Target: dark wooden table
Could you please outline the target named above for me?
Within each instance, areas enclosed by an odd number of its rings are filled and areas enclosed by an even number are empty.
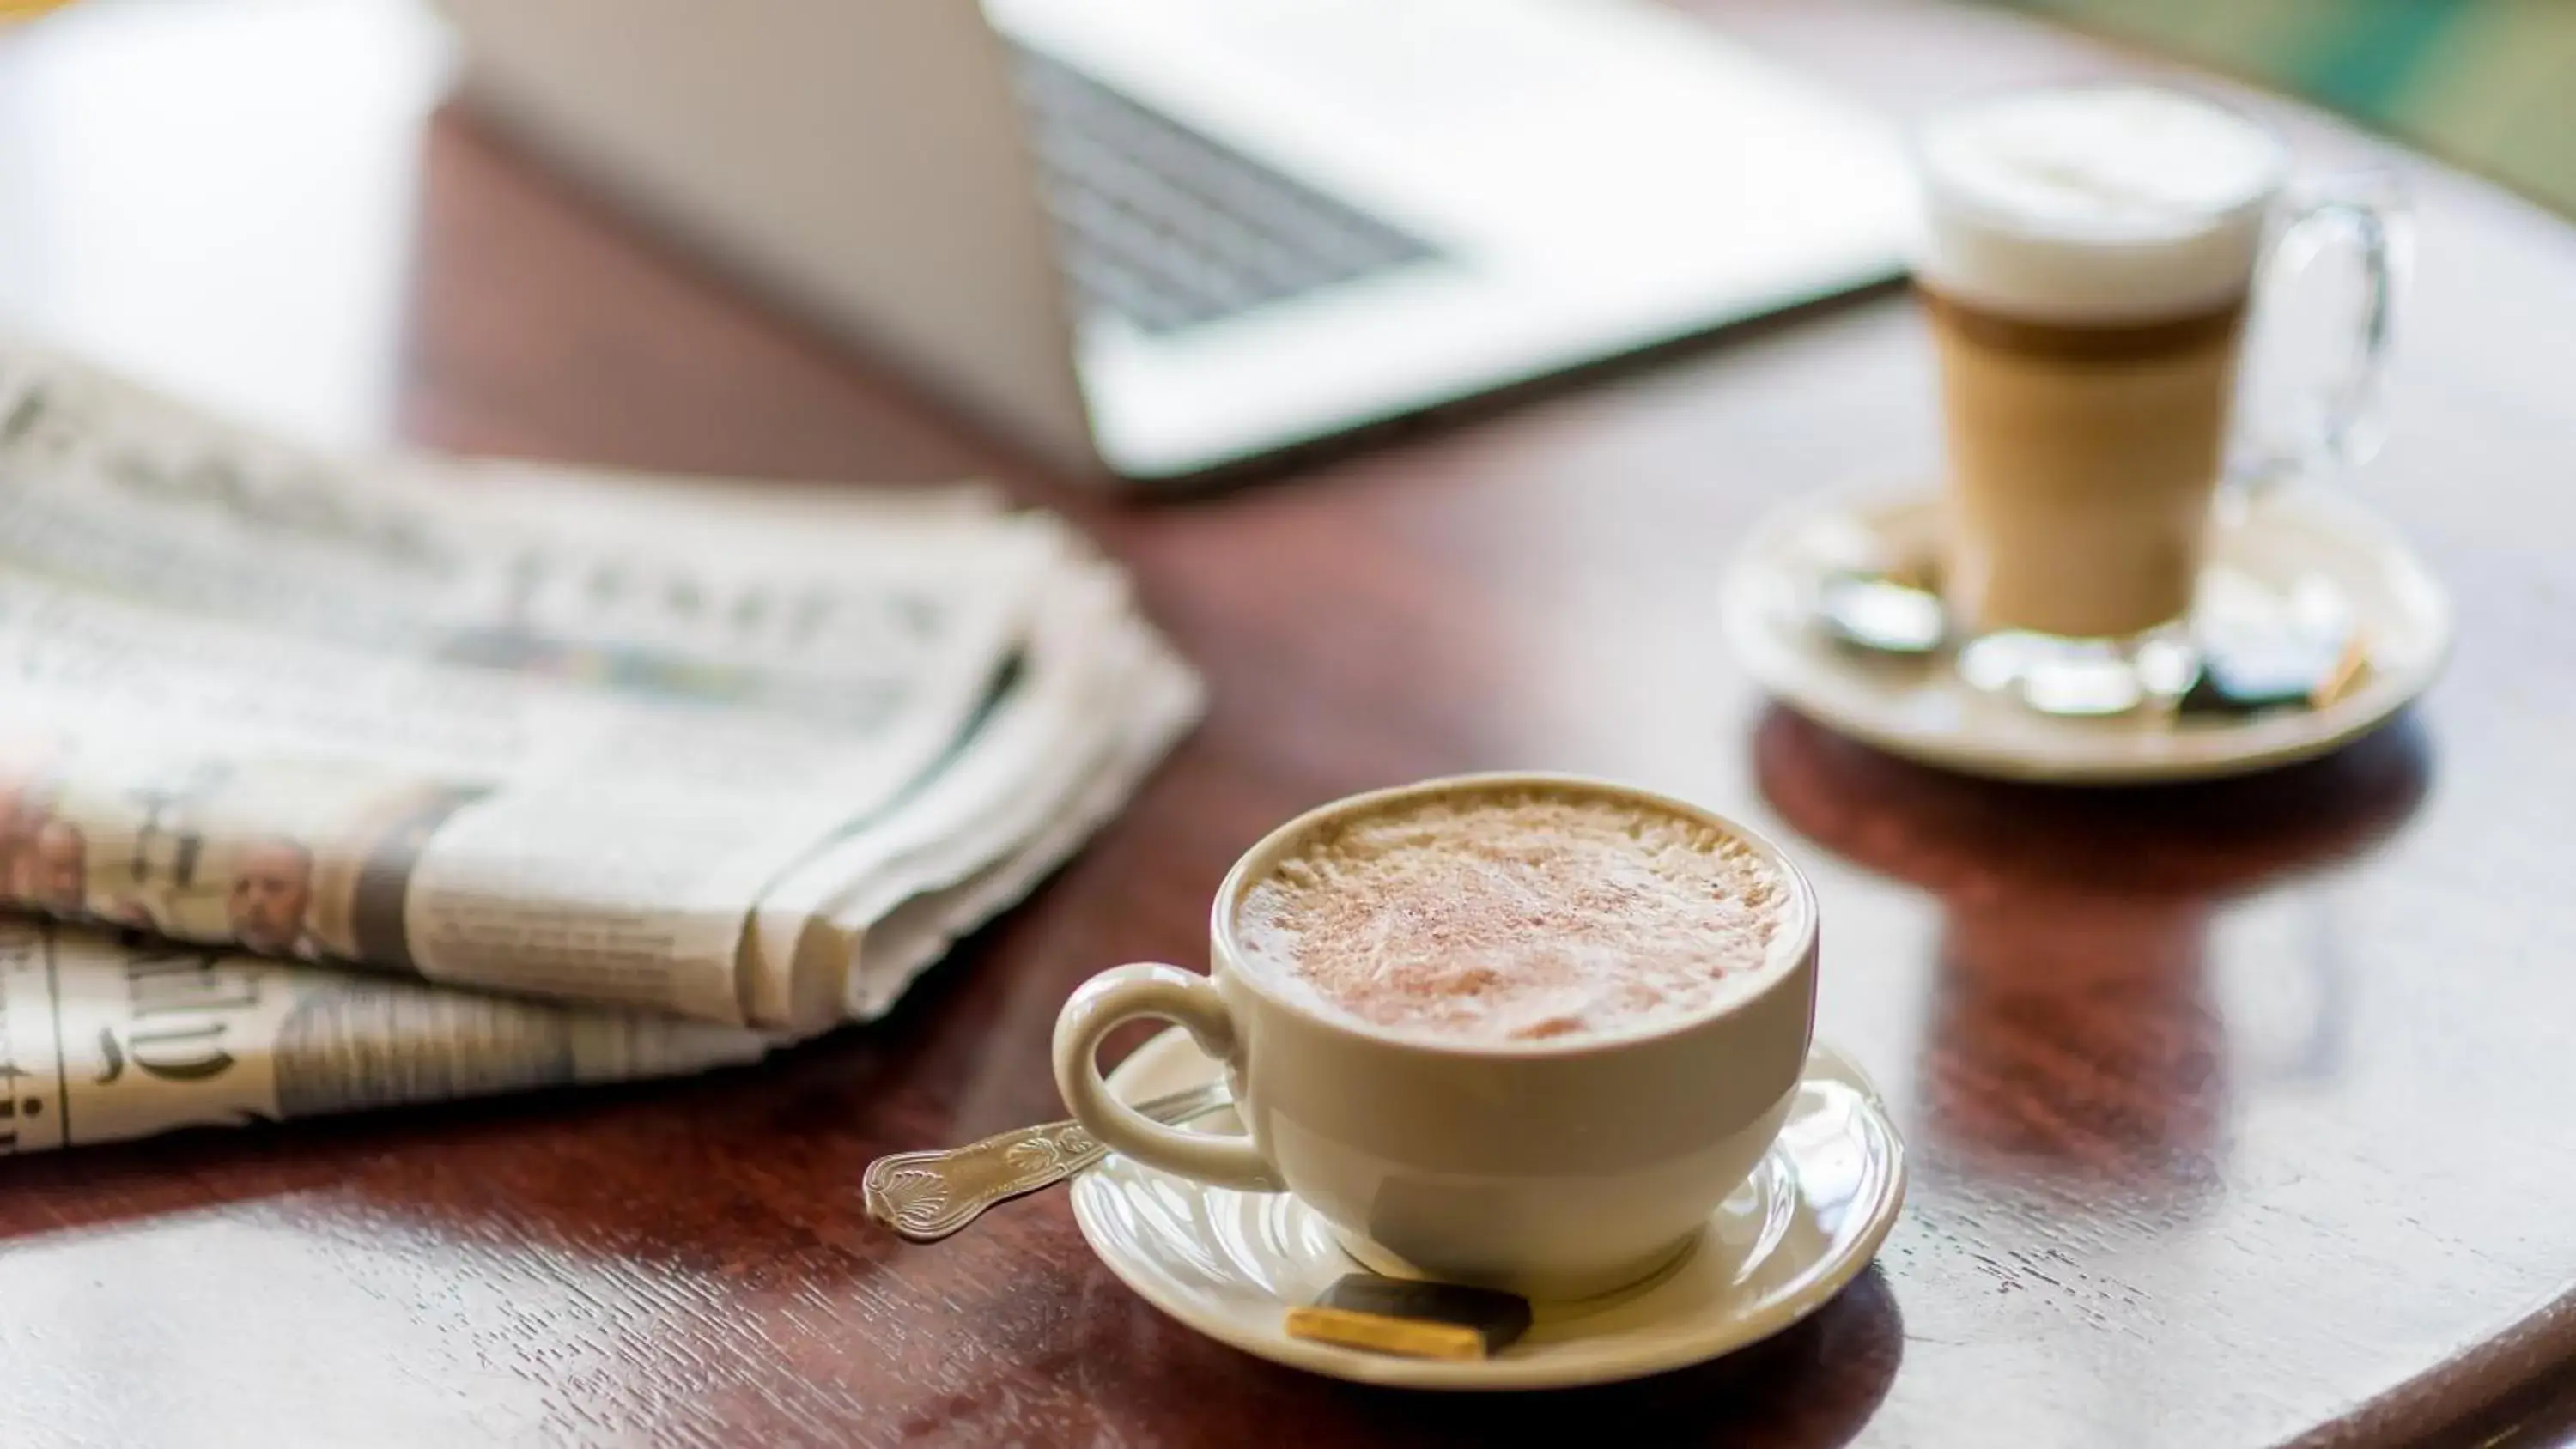
[[[433,82],[412,27],[355,0],[78,9],[0,43],[0,301],[39,329],[306,432],[687,470],[901,480],[986,472],[1078,517],[1136,570],[1146,601],[1213,684],[1208,723],[1077,863],[931,976],[891,1020],[713,1079],[91,1151],[0,1167],[0,1443],[1477,1443],[1513,1429],[1654,1443],[2168,1444],[2556,1437],[2576,1352],[2576,978],[2569,831],[2576,808],[2576,599],[2566,564],[2576,443],[2576,232],[2487,188],[2414,161],[2423,267],[2394,382],[2394,443],[2356,487],[2409,531],[2456,593],[2462,636],[2450,673],[2412,716],[2332,759],[2238,784],[2094,795],[1972,784],[1873,755],[1763,703],[1721,651],[1711,619],[1717,560],[1770,503],[1823,484],[1925,471],[1935,448],[1924,340],[1901,298],[1862,299],[1198,503],[1128,507],[1038,477],[872,366],[825,345],[578,199],[451,115],[422,121]],[[864,1221],[853,1186],[869,1158],[1055,1114],[1044,1049],[1057,1004],[1090,971],[1134,957],[1201,963],[1203,904],[1229,860],[1271,822],[1335,793],[1431,773],[1510,765],[1606,772],[1692,795],[1779,829],[1811,866],[1829,919],[1820,1027],[1880,1075],[1916,1151],[1913,1196],[1876,1269],[1810,1322],[1733,1359],[1616,1390],[1490,1401],[1367,1392],[1265,1365],[1166,1322],[1090,1259],[1060,1194],[1014,1206],[943,1248],[906,1247]],[[1997,15],[1923,6],[1731,0],[1704,8],[1758,45],[1898,112],[1976,84],[2145,66]],[[2312,156],[2348,161],[2365,143],[2287,112]]]

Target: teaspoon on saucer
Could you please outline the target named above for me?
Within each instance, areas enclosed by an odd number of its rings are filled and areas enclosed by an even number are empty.
[[[1718,610],[1726,641],[1754,681],[1789,707],[1831,728],[1903,757],[1976,776],[2067,785],[2139,784],[2237,775],[2323,754],[2383,724],[2432,683],[2446,655],[2454,624],[2445,591],[2401,534],[2361,504],[2327,489],[2301,486],[2276,492],[2241,524],[2217,532],[2193,616],[2204,675],[2180,699],[2115,715],[2065,716],[2029,708],[2018,695],[1979,688],[1960,672],[1958,639],[1935,614],[1942,586],[1932,567],[1944,523],[1942,496],[1930,487],[1882,496],[1827,495],[1789,505],[1753,530],[1729,567]],[[1843,580],[1830,606],[1819,590]]]
[[[2277,592],[2231,573],[2214,580],[2216,598],[2194,622],[2197,654],[2162,695],[2186,714],[2243,715],[2283,708],[2323,709],[2359,683],[2368,661],[2367,641],[2354,626],[2348,607],[2330,586],[2310,575]],[[2003,632],[1969,644],[1955,633],[1935,582],[1920,568],[1888,575],[1857,571],[1834,571],[1817,580],[1812,608],[1816,626],[1851,653],[1895,660],[1928,660],[1956,650],[1955,669],[1962,678],[1992,691],[2009,685],[2016,671],[2008,663],[1998,671],[1983,660],[2005,660],[2024,636]],[[2061,713],[2122,712],[2124,703],[2106,711],[2053,711]]]

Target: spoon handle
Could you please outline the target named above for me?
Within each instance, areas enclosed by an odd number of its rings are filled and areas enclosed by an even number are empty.
[[[956,1233],[992,1205],[1061,1181],[1098,1161],[1109,1150],[1073,1121],[1059,1121],[1010,1130],[958,1148],[896,1153],[871,1162],[862,1179],[866,1212],[910,1241],[935,1242]],[[1226,1083],[1218,1082],[1138,1104],[1137,1110],[1160,1122],[1179,1124],[1231,1104]]]

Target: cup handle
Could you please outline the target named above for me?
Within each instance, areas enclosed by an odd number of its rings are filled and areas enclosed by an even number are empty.
[[[1285,1190],[1271,1165],[1247,1135],[1184,1132],[1148,1119],[1110,1093],[1096,1063],[1097,1046],[1113,1028],[1140,1017],[1168,1019],[1184,1027],[1204,1051],[1235,1068],[1243,1051],[1233,1019],[1215,987],[1205,977],[1167,965],[1140,962],[1103,971],[1075,991],[1058,1017],[1052,1045],[1054,1075],[1065,1103],[1081,1126],[1109,1148],[1145,1165],[1221,1187],[1268,1192]]]
[[[2313,185],[2297,199],[2269,248],[2257,294],[2258,307],[2269,307],[2278,292],[2331,251],[2350,250],[2360,270],[2360,293],[2353,311],[2350,342],[2339,363],[2293,407],[2287,426],[2279,436],[2254,442],[2231,470],[2232,494],[2241,503],[2289,480],[2320,476],[2367,460],[2381,442],[2381,398],[2396,301],[2408,259],[2407,209],[2393,173],[2371,169]]]

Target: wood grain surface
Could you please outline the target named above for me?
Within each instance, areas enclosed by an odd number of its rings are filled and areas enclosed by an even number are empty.
[[[1074,515],[1135,570],[1147,606],[1211,680],[1212,715],[1120,820],[1031,901],[967,943],[884,1023],[708,1079],[143,1144],[0,1164],[0,1444],[1361,1444],[1620,1436],[1629,1443],[1950,1445],[2553,1442],[2576,1424],[2576,1141],[2568,817],[2576,796],[2576,598],[2566,566],[2576,439],[2576,232],[2497,192],[2273,105],[2317,165],[2391,159],[2415,191],[2422,264],[2392,383],[2392,444],[2353,486],[2407,529],[2457,596],[2461,643],[2431,697],[2394,726],[2330,759],[2239,783],[2111,794],[2000,787],[1932,774],[1843,741],[1764,702],[1723,654],[1712,618],[1718,560],[1769,505],[1817,486],[1924,475],[1936,453],[1929,353],[1909,303],[1869,297],[1309,464],[1278,480],[1183,504],[1123,504],[1043,478],[874,365],[800,330],[561,186],[454,114],[386,121],[379,87],[282,69],[274,91],[191,70],[172,112],[105,123],[67,83],[130,63],[92,40],[162,23],[130,4],[69,13],[0,43],[0,107],[92,118],[105,171],[62,186],[0,154],[0,294],[49,333],[308,431],[619,464],[770,476],[917,480],[981,472]],[[868,1159],[1055,1115],[1045,1044],[1060,1001],[1089,972],[1138,957],[1204,965],[1204,902],[1234,855],[1277,819],[1339,793],[1434,773],[1524,765],[1604,773],[1683,793],[1777,829],[1812,869],[1827,920],[1820,1025],[1884,1083],[1916,1153],[1913,1198],[1874,1270],[1808,1323],[1732,1359],[1616,1389],[1484,1401],[1356,1389],[1257,1362],[1169,1323],[1092,1261],[1059,1193],[1007,1206],[946,1246],[910,1247],[864,1221],[854,1189]],[[1925,4],[1712,0],[1710,20],[1894,114],[1982,84],[2154,67],[2000,15]],[[340,35],[346,10],[268,0],[194,27]],[[209,144],[178,181],[153,128],[271,142]],[[399,24],[347,50],[352,66],[419,43]]]

